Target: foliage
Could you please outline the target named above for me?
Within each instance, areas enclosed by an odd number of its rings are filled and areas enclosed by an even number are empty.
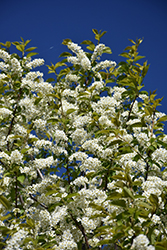
[[[113,61],[100,59],[103,53],[112,54],[111,49],[99,42],[105,32],[93,30],[98,45],[89,40],[85,40],[81,43],[86,46],[87,52],[68,38],[62,42],[71,51],[61,53],[63,60],[55,64],[48,66],[49,71],[54,77],[44,81],[42,72],[31,70],[45,63],[43,59],[31,59],[37,52],[32,52],[36,47],[26,48],[31,40],[9,43],[1,43],[0,56],[0,154],[0,249],[34,249],[38,250],[51,249],[124,249],[167,250],[167,176],[166,172],[167,158],[167,136],[163,131],[167,116],[157,110],[162,98],[157,100],[155,91],[148,93],[143,89],[144,85],[143,81],[149,67],[146,61],[141,65],[138,61],[144,57],[139,55],[138,48],[142,40],[130,41],[133,45],[126,47],[121,56],[126,59],[117,64]],[[12,44],[17,47],[18,53],[10,53]]]

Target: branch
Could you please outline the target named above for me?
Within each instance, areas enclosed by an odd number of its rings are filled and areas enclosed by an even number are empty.
[[[87,249],[91,249],[89,247],[88,238],[87,240],[87,235],[86,235],[84,227],[83,227],[81,223],[80,225],[76,219],[75,219],[71,213],[70,211],[69,213],[72,219],[75,223],[78,228],[82,233],[83,236],[85,240],[85,243],[87,247]]]
[[[139,95],[136,95],[134,100],[133,101],[131,105],[127,119],[126,123],[127,122],[128,122],[130,118],[131,113],[135,102],[138,96]]]
[[[32,194],[29,194],[30,198],[32,199],[38,203],[40,204],[38,205],[40,205],[46,209],[48,209],[48,207],[42,203],[40,203],[38,201],[35,197],[34,198]]]
[[[38,169],[37,168],[37,172],[43,181],[44,178],[40,170]]]
[[[24,201],[22,196],[19,191],[19,199],[23,207],[24,204]]]
[[[15,193],[15,208],[19,207],[18,206],[17,201],[18,196],[17,198],[18,191],[17,180],[17,172],[15,176],[16,180]]]
[[[150,166],[149,166],[148,162],[146,162],[147,168],[146,166],[146,171],[145,182],[147,180],[148,176],[148,171]]]

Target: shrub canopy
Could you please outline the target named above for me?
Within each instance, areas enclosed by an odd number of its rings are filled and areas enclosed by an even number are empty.
[[[111,49],[100,41],[105,32],[94,30],[96,44],[89,40],[85,40],[81,43],[83,48],[69,39],[62,41],[68,50],[59,56],[65,59],[47,67],[54,77],[45,81],[41,72],[33,69],[44,64],[44,59],[33,59],[35,47],[28,47],[30,40],[10,43],[1,43],[0,58],[0,176],[0,249],[12,250],[19,249],[25,250],[32,249],[74,250],[89,249],[122,249],[163,250],[167,249],[167,174],[166,170],[167,160],[167,137],[164,133],[164,123],[167,119],[167,115],[158,111],[158,107],[162,99],[156,99],[155,91],[149,93],[144,90],[144,79],[149,67],[146,61],[140,65],[139,61],[145,57],[139,55],[138,48],[142,40],[131,41],[131,45],[127,47],[121,55],[125,60],[118,63],[114,61],[100,59],[104,53],[111,54]],[[11,53],[13,44],[19,53]]]

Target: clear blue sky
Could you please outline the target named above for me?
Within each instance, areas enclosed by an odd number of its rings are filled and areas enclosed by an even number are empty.
[[[130,44],[129,39],[135,39],[144,37],[144,41],[140,47],[140,54],[145,56],[148,61],[150,68],[144,82],[146,86],[147,91],[157,89],[158,98],[164,96],[160,110],[167,113],[167,79],[166,75],[167,69],[166,61],[167,55],[167,0],[85,0],[83,1],[77,0],[0,0],[0,42],[13,41],[18,41],[21,37],[32,40],[30,45],[38,47],[39,57],[44,58],[46,64],[55,63],[59,60],[58,57],[66,48],[61,44],[64,38],[70,38],[75,42],[79,43],[86,39],[93,40],[94,36],[92,32],[92,28],[106,30],[107,34],[103,37],[102,42],[111,47],[113,54],[107,58],[118,62],[123,59],[117,55],[122,52],[124,48]],[[46,77],[47,69],[43,69]]]

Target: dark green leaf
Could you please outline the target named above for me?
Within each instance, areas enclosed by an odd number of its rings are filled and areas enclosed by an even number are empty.
[[[0,195],[0,202],[6,209],[10,209],[11,205],[9,201],[8,202],[7,198],[2,195]]]
[[[117,200],[115,199],[109,203],[112,205],[117,206],[119,206],[125,208],[126,208],[126,201],[121,199]]]

